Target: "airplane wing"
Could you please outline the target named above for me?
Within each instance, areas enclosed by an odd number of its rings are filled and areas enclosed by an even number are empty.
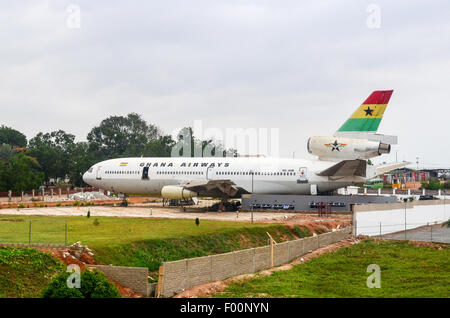
[[[376,174],[379,175],[383,174],[390,171],[397,169],[402,168],[412,163],[410,162],[409,162],[403,161],[405,162],[395,163],[383,164],[376,167]]]
[[[356,160],[344,160],[316,174],[320,176],[337,177],[346,177],[357,176],[366,178],[372,178],[393,170],[404,167],[412,163],[408,162],[395,163],[383,164],[375,167],[375,171],[372,169],[370,169],[369,176],[367,176],[367,161],[358,159]]]
[[[367,164],[365,160],[356,159],[358,160],[344,160],[316,174],[320,176],[337,177],[348,177],[355,176],[366,177],[366,168]]]
[[[240,190],[235,186],[234,182],[227,180],[194,180],[196,181],[191,181],[184,184],[182,186],[187,189],[199,193],[200,196],[205,196],[222,197],[224,196],[229,197],[233,197],[237,195]]]

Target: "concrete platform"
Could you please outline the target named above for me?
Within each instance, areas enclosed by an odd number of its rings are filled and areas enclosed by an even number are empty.
[[[317,196],[309,195],[244,195],[242,198],[242,208],[246,210],[251,210],[253,204],[267,204],[272,205],[276,204],[291,205],[293,206],[295,211],[317,211],[317,208],[310,208],[310,202],[321,202],[327,203],[329,202],[342,203],[346,206],[340,207],[333,207],[330,209],[334,212],[350,212],[352,204],[388,203],[394,203],[398,201],[397,196],[376,196],[372,195],[368,196],[356,195],[339,195],[327,196],[315,195]]]

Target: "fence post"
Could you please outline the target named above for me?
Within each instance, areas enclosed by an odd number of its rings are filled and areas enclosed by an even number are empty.
[[[430,228],[431,240],[430,240],[432,243],[433,239],[432,225],[432,224],[431,223]]]
[[[379,225],[380,229],[379,227],[380,235],[380,240],[382,235],[382,233],[381,235],[382,231],[382,226],[380,221],[380,227]]]
[[[66,188],[67,194],[67,198],[69,198],[70,194],[70,188],[68,187]]]
[[[58,190],[59,190],[59,198],[61,198],[62,191],[60,187]]]
[[[274,255],[273,240],[270,240],[271,255],[270,264],[270,268],[273,268],[274,264]]]
[[[24,191],[21,191],[21,201],[24,201]]]
[[[163,272],[164,271],[163,268],[164,265],[161,265],[159,268],[158,278],[158,282],[156,294],[156,298],[160,298],[161,297],[163,282],[164,277]]]
[[[28,244],[31,244],[31,228],[32,222],[30,219],[29,226],[29,240]]]
[[[10,190],[8,190],[8,201],[11,202],[12,198],[12,191]]]

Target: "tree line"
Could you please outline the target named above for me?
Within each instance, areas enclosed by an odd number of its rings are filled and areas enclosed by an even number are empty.
[[[199,156],[236,156],[237,152],[233,149],[226,149],[219,143],[211,139],[203,140],[196,138],[193,134],[192,128],[186,127],[181,130],[175,140],[169,135],[163,133],[160,128],[145,121],[139,114],[131,113],[125,116],[111,116],[103,120],[87,134],[87,141],[76,142],[74,135],[61,130],[46,133],[40,132],[29,140],[19,131],[3,125],[0,128],[0,193],[10,190],[17,192],[35,189],[48,184],[50,180],[59,180],[63,182],[68,179],[71,186],[83,186],[82,174],[97,162],[118,157],[170,157],[175,148],[178,155]]]

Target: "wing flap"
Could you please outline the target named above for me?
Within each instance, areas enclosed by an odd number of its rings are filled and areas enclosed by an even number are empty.
[[[203,195],[209,195],[213,196],[222,195],[233,197],[237,194],[239,190],[232,181],[228,180],[197,180],[191,181],[183,185],[186,189],[194,191]]]
[[[367,164],[365,160],[356,159],[358,160],[344,160],[316,174],[320,176],[337,177],[348,177],[355,176],[366,177],[366,168]]]

